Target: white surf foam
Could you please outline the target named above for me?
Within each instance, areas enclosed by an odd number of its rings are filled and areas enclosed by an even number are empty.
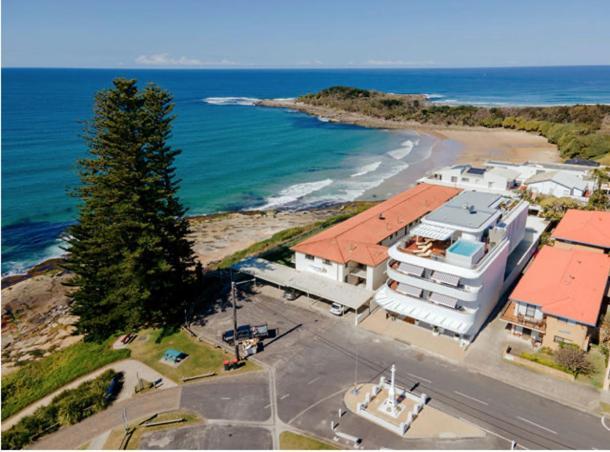
[[[357,172],[349,176],[352,178],[362,176],[374,171],[378,169],[382,162],[381,161],[377,161],[370,164],[365,165],[359,168]]]
[[[413,140],[406,140],[401,143],[401,147],[397,149],[387,152],[389,156],[397,160],[401,160],[411,153],[411,152],[416,145],[419,144],[419,140],[411,141]]]
[[[329,122],[330,120],[331,119],[322,116],[318,116],[317,119],[322,122]]]
[[[262,99],[247,97],[208,97],[202,100],[206,103],[214,105],[232,105],[253,106]]]
[[[257,209],[266,209],[278,207],[293,203],[308,195],[324,188],[333,183],[333,179],[325,179],[323,180],[297,184],[290,186],[280,191],[278,195],[267,198],[267,203],[263,206]]]
[[[429,93],[431,94],[425,94],[425,97],[429,100],[433,100],[445,98],[445,96],[441,94],[433,93]]]

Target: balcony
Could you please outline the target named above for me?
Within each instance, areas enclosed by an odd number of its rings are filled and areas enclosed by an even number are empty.
[[[456,298],[436,292],[434,292],[389,279],[386,283],[387,285],[392,291],[422,302],[430,304],[454,311],[473,313],[477,310],[466,308],[458,304],[460,300]]]
[[[515,314],[516,308],[516,302],[510,301],[504,310],[500,317],[500,320],[508,323],[524,327],[541,333],[545,333],[546,327],[546,320],[539,320],[520,314]]]
[[[398,245],[398,250],[404,253],[410,254],[421,257],[439,257],[441,258],[445,256],[446,250],[451,244],[450,240],[443,241],[427,240],[411,237]]]

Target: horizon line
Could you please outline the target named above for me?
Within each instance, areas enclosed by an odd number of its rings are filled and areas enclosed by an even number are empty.
[[[178,70],[182,71],[197,70],[360,70],[364,69],[371,70],[421,70],[476,69],[500,69],[555,68],[598,67],[610,67],[610,63],[604,64],[561,64],[553,65],[493,66],[385,66],[368,66],[364,65],[336,66],[240,66],[233,65],[225,66],[199,66],[187,67],[167,66],[157,67],[135,66],[102,66],[98,67],[68,66],[1,66],[1,69],[46,69],[101,70]]]

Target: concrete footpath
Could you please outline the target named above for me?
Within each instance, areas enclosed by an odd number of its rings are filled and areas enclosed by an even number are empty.
[[[117,372],[123,372],[124,376],[123,387],[116,401],[125,400],[133,396],[135,392],[134,390],[139,377],[152,382],[161,378],[163,381],[163,388],[176,387],[176,383],[165,377],[145,364],[139,361],[131,359],[126,359],[109,364],[77,379],[30,405],[2,422],[1,430],[4,431],[10,428],[18,422],[24,417],[32,414],[39,408],[47,405],[58,395],[65,390],[75,388],[85,382],[93,379],[111,368]]]
[[[62,429],[44,437],[29,448],[34,449],[76,449],[83,444],[98,436],[123,424],[123,415],[124,409],[128,422],[157,413],[179,409],[182,387],[176,387],[148,392],[114,404],[107,409],[88,418],[77,424]]]

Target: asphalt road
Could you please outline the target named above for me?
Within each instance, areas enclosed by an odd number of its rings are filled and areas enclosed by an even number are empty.
[[[397,367],[397,381],[402,385],[431,396],[431,404],[449,413],[470,421],[502,438],[503,448],[513,439],[523,447],[541,449],[606,449],[610,447],[610,434],[602,425],[599,417],[582,412],[479,374],[416,351],[407,345],[354,327],[352,323],[299,307],[298,301],[286,302],[257,294],[254,301],[244,303],[239,312],[240,323],[268,322],[270,327],[280,327],[280,337],[267,345],[266,350],[256,358],[276,367],[278,414],[281,421],[325,436],[329,435],[329,421],[340,404],[342,391],[355,381],[361,383],[378,379],[394,362]],[[210,320],[220,332],[225,326],[225,320],[221,316]],[[350,434],[365,435],[360,431],[351,431]],[[382,443],[379,447],[393,447]]]

